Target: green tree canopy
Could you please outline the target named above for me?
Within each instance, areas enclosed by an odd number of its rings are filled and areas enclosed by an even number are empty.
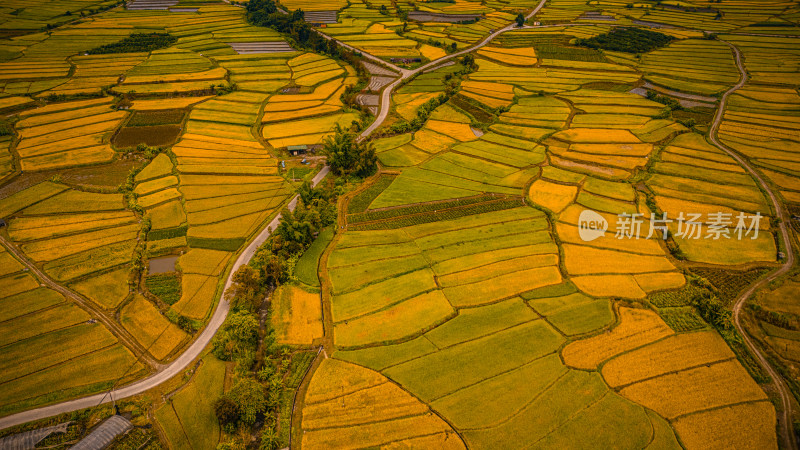
[[[255,423],[258,414],[262,413],[266,410],[267,402],[267,396],[265,388],[260,383],[253,379],[248,377],[243,377],[236,382],[228,395],[232,402],[237,406],[239,413],[239,420],[244,423],[250,425]]]
[[[328,163],[335,174],[342,175],[354,175],[363,177],[371,174],[377,169],[377,159],[374,147],[371,142],[363,141],[358,141],[355,134],[344,130],[337,124],[334,136],[328,137],[324,140],[324,152],[328,157]]]

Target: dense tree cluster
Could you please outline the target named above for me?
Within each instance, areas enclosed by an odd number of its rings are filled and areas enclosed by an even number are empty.
[[[732,314],[714,294],[708,291],[704,292],[694,297],[692,303],[697,309],[705,321],[717,328],[721,330],[730,330],[732,327]]]
[[[595,49],[599,49],[630,53],[645,53],[664,46],[668,44],[676,38],[662,33],[644,29],[632,27],[617,27],[607,33],[586,39],[578,39],[576,42],[577,45]]]
[[[121,53],[148,52],[168,47],[176,43],[178,38],[167,33],[134,33],[118,42],[104,45],[87,51],[88,54],[106,54]]]
[[[359,177],[363,177],[373,174],[377,167],[377,159],[374,148],[371,142],[367,141],[358,141],[356,134],[342,129],[337,125],[334,135],[327,137],[324,141],[324,152],[328,158],[328,163],[335,174],[340,175],[353,175]]]
[[[279,11],[276,3],[272,0],[251,0],[246,4],[247,18],[248,22],[254,25],[272,28],[279,32],[288,34],[299,45],[318,52],[333,55],[338,55],[338,47],[333,40],[329,40],[314,32],[313,28],[304,19],[304,12],[300,9],[286,13]]]
[[[281,221],[268,240],[262,245],[254,256],[250,264],[258,273],[259,278],[263,284],[276,284],[286,282],[292,276],[296,262],[305,250],[310,246],[314,239],[323,228],[332,224],[336,221],[335,195],[332,189],[326,188],[313,188],[307,181],[300,188],[298,192],[300,196],[297,206],[293,212],[286,209],[282,212]]]
[[[228,316],[220,330],[215,336],[212,342],[213,348],[212,352],[218,359],[226,361],[237,361],[246,370],[250,369],[255,358],[255,354],[259,336],[258,332],[259,326],[258,322],[255,317],[246,311],[236,311]]]
[[[290,349],[277,343],[269,318],[264,319],[262,312],[269,306],[262,304],[272,285],[290,280],[294,263],[311,244],[320,230],[336,221],[335,196],[331,188],[314,188],[307,182],[298,189],[299,198],[295,212],[284,210],[279,224],[270,237],[259,249],[249,265],[242,266],[234,274],[231,287],[225,292],[225,298],[231,302],[232,311],[212,341],[212,354],[223,361],[236,361],[234,385],[230,391],[216,400],[214,406],[217,418],[227,433],[248,436],[257,427],[261,427],[259,450],[272,450],[277,449],[280,439],[276,431],[277,420],[285,389],[297,387],[289,381],[295,373],[290,365],[294,360]],[[236,438],[233,443],[220,444],[219,449],[244,448],[244,442]]]

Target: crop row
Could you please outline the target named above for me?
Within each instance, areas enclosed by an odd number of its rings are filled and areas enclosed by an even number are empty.
[[[500,200],[474,204],[456,208],[431,211],[417,215],[397,217],[384,221],[352,226],[350,229],[356,231],[391,229],[446,220],[450,220],[462,217],[488,212],[497,211],[515,208],[520,206],[520,200],[513,198],[504,198]]]
[[[355,224],[371,221],[381,220],[422,213],[432,212],[492,201],[497,200],[496,196],[487,194],[479,196],[468,197],[442,202],[428,203],[424,203],[402,207],[379,210],[353,214],[348,215],[348,223]]]
[[[396,177],[391,175],[381,175],[378,181],[373,184],[352,198],[348,206],[348,214],[363,213],[374,200],[379,195],[393,182]]]

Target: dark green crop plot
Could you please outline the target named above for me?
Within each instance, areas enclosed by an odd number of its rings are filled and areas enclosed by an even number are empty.
[[[667,45],[676,38],[661,33],[634,27],[618,27],[607,33],[586,39],[579,39],[576,41],[577,45],[590,48],[630,53],[645,53]]]
[[[145,283],[150,292],[158,297],[165,303],[171,305],[177,302],[181,296],[181,287],[179,277],[174,273],[165,273],[161,274],[151,275],[146,278]]]
[[[87,51],[88,54],[104,54],[121,53],[148,52],[168,47],[176,43],[178,38],[167,33],[134,33],[118,42],[101,46]]]

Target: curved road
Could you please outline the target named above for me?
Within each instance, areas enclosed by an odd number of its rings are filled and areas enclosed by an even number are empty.
[[[183,371],[203,350],[209,343],[227,316],[230,306],[223,295],[214,313],[206,326],[185,352],[154,375],[126,386],[111,391],[30,410],[0,418],[0,429],[6,428],[76,410],[94,407],[100,404],[137,395],[155,387]],[[360,135],[360,139],[366,138],[381,125],[388,115],[391,104],[391,92],[398,84],[423,70],[484,46],[501,33],[513,29],[513,23],[487,37],[480,44],[431,62],[414,70],[401,69],[367,53],[361,52],[366,58],[389,66],[401,73],[401,77],[385,88],[381,98],[380,111],[375,121]],[[277,226],[281,215],[277,215],[270,223],[248,246],[238,257],[229,274],[223,293],[231,286],[233,274],[239,267],[249,262],[260,245],[264,243]],[[313,179],[313,185],[317,185],[329,172],[329,167],[325,166]],[[544,6],[547,0],[542,0],[538,5],[526,18],[532,17]],[[297,194],[288,205],[289,209],[293,210],[297,202]],[[352,48],[339,41],[335,41],[339,45]],[[325,38],[331,38],[321,33]]]
[[[733,308],[734,325],[748,347],[768,373],[772,379],[777,392],[780,396],[783,408],[783,438],[787,449],[797,449],[797,443],[793,436],[792,415],[792,395],[781,376],[769,363],[740,324],[740,312],[747,299],[757,290],[763,287],[769,282],[786,273],[792,268],[795,260],[794,251],[787,226],[789,222],[788,214],[774,193],[765,181],[751,166],[743,157],[723,144],[718,139],[718,130],[723,118],[728,96],[744,86],[748,80],[748,76],[742,61],[742,55],[737,47],[729,43],[724,42],[733,50],[740,75],[740,80],[736,85],[724,93],[721,100],[709,133],[709,137],[712,143],[737,161],[760,185],[769,197],[777,216],[780,220],[779,228],[786,252],[786,261],[780,268],[748,289],[737,298]]]
[[[92,407],[115,400],[134,396],[153,388],[183,371],[207,346],[227,316],[230,305],[223,297],[207,325],[189,348],[174,361],[152,376],[108,393],[89,396],[31,410],[0,418],[0,430],[13,426],[63,413]],[[742,305],[753,292],[789,270],[794,262],[794,255],[786,225],[788,216],[775,195],[764,181],[743,158],[719,142],[716,135],[723,116],[727,96],[745,85],[747,78],[739,51],[735,46],[728,44],[734,50],[741,75],[740,82],[723,95],[709,137],[714,144],[738,161],[761,185],[768,194],[781,221],[780,227],[783,240],[786,244],[787,260],[781,268],[743,293],[734,305],[734,321],[737,329],[743,337],[747,345],[766,369],[774,381],[784,406],[784,439],[792,450],[797,448],[795,440],[791,438],[791,395],[777,372],[772,368],[741,327],[739,316]],[[388,116],[393,90],[404,81],[423,71],[485,46],[500,34],[514,29],[514,23],[493,33],[476,45],[433,61],[413,70],[402,69],[364,52],[364,57],[399,71],[402,76],[385,88],[381,96],[380,111],[374,122],[360,134],[360,139],[366,138],[380,126]],[[248,246],[239,256],[233,266],[225,285],[225,291],[230,287],[233,275],[238,268],[247,263],[279,223],[279,214]],[[330,172],[326,165],[312,181],[315,186]],[[534,16],[545,4],[547,0],[542,0],[526,19]],[[288,206],[291,211],[295,208],[298,196],[294,196]],[[350,48],[347,44],[336,41],[340,45]]]
[[[97,394],[31,410],[0,418],[0,429],[6,428],[31,421],[81,409],[95,407],[100,404],[134,396],[153,388],[179,374],[197,357],[211,341],[213,337],[226,318],[230,305],[223,295],[213,315],[204,329],[185,352],[176,359],[154,375],[110,392]],[[248,246],[239,256],[232,267],[223,292],[231,286],[233,275],[239,267],[248,263],[257,250],[277,227],[281,217],[279,213],[269,224]],[[312,184],[316,186],[329,172],[329,167],[325,166],[313,179]],[[288,204],[289,210],[294,210],[297,203],[298,194]]]
[[[473,46],[440,58],[417,68],[412,70],[401,69],[394,67],[401,71],[401,77],[390,84],[384,89],[381,95],[380,106],[380,110],[378,115],[373,123],[361,133],[360,139],[366,138],[380,126],[388,116],[391,102],[391,96],[395,88],[406,80],[414,76],[423,71],[441,64],[457,57],[471,52],[481,48],[486,45],[502,33],[515,29],[515,22],[505,27],[492,33],[479,43]],[[541,0],[537,7],[526,16],[526,20],[532,17],[540,11],[544,6],[547,0]]]
[[[129,348],[140,360],[156,370],[161,370],[164,366],[149,354],[147,350],[123,327],[114,320],[106,315],[104,311],[91,302],[73,291],[59,284],[40,269],[32,262],[18,249],[10,242],[0,235],[0,243],[37,277],[44,285],[58,292],[67,298],[73,301],[80,307],[90,313],[92,317],[98,320],[119,340],[121,344]]]

